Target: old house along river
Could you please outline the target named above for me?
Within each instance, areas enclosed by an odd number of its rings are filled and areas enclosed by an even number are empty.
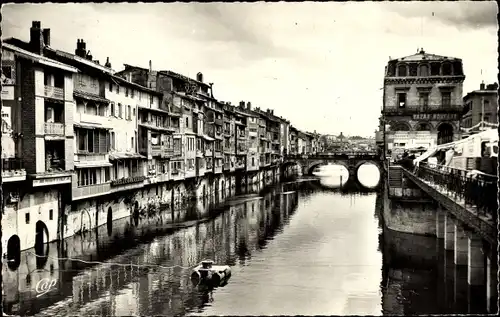
[[[94,231],[59,242],[46,245],[43,257],[35,256],[34,250],[23,251],[19,264],[3,263],[3,312],[12,315],[129,315],[294,315],[298,314],[365,315],[484,312],[483,306],[469,307],[457,303],[456,298],[443,295],[447,289],[442,250],[438,248],[421,251],[433,261],[423,269],[416,265],[415,257],[405,257],[405,250],[396,246],[391,234],[386,233],[381,215],[381,190],[345,191],[339,184],[347,179],[347,171],[327,165],[318,174],[319,180],[285,183],[269,188],[254,187],[250,191],[257,194],[234,197],[222,205],[210,201],[200,202],[188,208],[165,212],[150,219],[123,219]],[[215,263],[229,265],[233,275],[226,286],[213,289],[193,284],[190,279],[191,269],[204,259],[213,259]],[[359,178],[370,186],[378,183],[378,171],[360,170]],[[412,235],[406,240],[436,239]]]

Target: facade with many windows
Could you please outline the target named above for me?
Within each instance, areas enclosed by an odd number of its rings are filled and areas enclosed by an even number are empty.
[[[463,110],[462,95],[462,87],[465,77],[461,60],[457,58],[441,56],[427,53],[422,49],[413,55],[391,60],[386,67],[384,81],[383,115],[386,127],[386,141],[388,145],[388,150],[398,153],[404,150],[421,146],[427,148],[435,145],[449,142],[460,138],[460,116]]]
[[[41,22],[35,21],[31,26],[29,43],[13,38],[5,40],[2,49],[2,166],[5,208],[2,220],[4,250],[26,249],[52,241],[69,237],[106,224],[111,233],[113,220],[131,216],[135,221],[159,206],[175,209],[192,199],[213,196],[222,199],[247,185],[262,182],[266,184],[279,179],[279,163],[287,152],[298,147],[289,140],[296,134],[287,121],[274,115],[271,110],[252,109],[250,102],[234,106],[214,98],[212,84],[205,83],[201,72],[194,79],[168,70],[154,71],[150,62],[150,69],[127,65],[123,71],[114,72],[108,57],[103,66],[91,54],[84,39],[77,39],[75,53],[61,51],[50,46],[50,29],[41,29]]]

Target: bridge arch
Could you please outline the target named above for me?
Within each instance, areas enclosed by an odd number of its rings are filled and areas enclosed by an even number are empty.
[[[376,166],[379,173],[379,179],[375,187],[379,187],[382,181],[382,167],[380,163],[376,161],[372,160],[362,160],[357,163],[354,168],[354,174],[357,181],[362,187],[367,187],[360,182],[358,174],[359,170],[360,167],[366,164],[370,164]]]
[[[306,166],[304,167],[303,172],[304,174],[304,171],[306,175],[312,175],[313,172],[316,167],[330,164],[333,165],[338,165],[343,166],[349,173],[350,169],[349,166],[347,162],[342,160],[316,160],[311,162]]]

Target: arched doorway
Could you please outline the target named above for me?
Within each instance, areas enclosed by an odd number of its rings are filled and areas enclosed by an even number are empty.
[[[47,243],[49,242],[49,232],[47,227],[43,221],[37,221],[36,225],[35,248],[35,252],[37,256],[36,261],[36,265],[38,269],[42,268],[45,264],[47,262],[48,250],[49,247]]]
[[[445,144],[453,141],[453,127],[451,124],[447,123],[441,123],[438,127],[438,138],[437,143],[438,145],[443,144]]]
[[[9,238],[7,245],[7,255],[8,265],[9,269],[14,270],[15,270],[19,267],[20,263],[20,240],[18,236],[14,235]]]
[[[419,123],[416,128],[416,131],[431,131],[431,127],[430,124],[423,122],[421,123]]]
[[[43,247],[44,244],[48,242],[49,238],[49,234],[48,229],[44,222],[40,221],[37,221],[36,226],[35,248],[39,247]]]
[[[111,236],[112,232],[112,225],[113,220],[112,213],[112,208],[110,207],[108,208],[107,217],[107,228],[108,236]]]

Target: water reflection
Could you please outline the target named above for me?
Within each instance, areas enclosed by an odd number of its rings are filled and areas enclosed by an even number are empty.
[[[192,285],[189,278],[191,271],[185,268],[195,266],[203,259],[209,258],[220,264],[245,266],[255,252],[265,248],[266,243],[287,221],[292,214],[298,201],[297,194],[281,195],[273,188],[263,196],[237,201],[227,207],[210,205],[210,201],[200,202],[179,210],[166,211],[151,218],[141,218],[136,227],[133,219],[126,218],[113,223],[114,234],[108,237],[108,225],[84,235],[72,237],[59,245],[52,243],[47,246],[49,252],[43,269],[37,270],[37,259],[31,250],[23,252],[20,268],[11,271],[7,266],[3,267],[3,281],[5,286],[4,311],[9,314],[31,315],[35,314],[46,315],[84,314],[111,315],[176,315],[194,311],[211,303],[214,299],[214,290]],[[39,298],[34,286],[43,279],[56,279],[57,283],[51,291]],[[57,256],[75,258],[87,261],[102,261],[116,263],[120,265],[92,265],[75,261],[57,261]],[[168,269],[136,266],[144,264],[154,264],[168,267],[176,265],[182,266]],[[176,224],[185,226],[180,230]]]
[[[4,311],[9,314],[26,315],[99,315],[103,316],[158,315],[311,315],[380,315],[464,312],[464,299],[481,296],[463,286],[463,271],[446,269],[447,254],[437,246],[435,238],[396,234],[383,229],[382,210],[384,202],[380,193],[348,193],[321,188],[314,182],[304,181],[256,191],[261,194],[232,197],[222,206],[216,204],[216,198],[208,198],[180,208],[168,208],[150,217],[140,216],[136,225],[134,219],[126,218],[113,223],[111,236],[106,225],[86,234],[48,245],[44,264],[38,263],[31,252],[23,252],[19,268],[15,271],[3,265]],[[232,276],[227,286],[216,288],[193,284],[190,279],[191,269],[204,259],[212,259],[218,264],[231,266]],[[58,281],[45,295],[37,297],[36,285],[44,279]],[[89,261],[101,261],[114,264],[91,264],[67,260],[58,261],[56,257],[69,257]]]

